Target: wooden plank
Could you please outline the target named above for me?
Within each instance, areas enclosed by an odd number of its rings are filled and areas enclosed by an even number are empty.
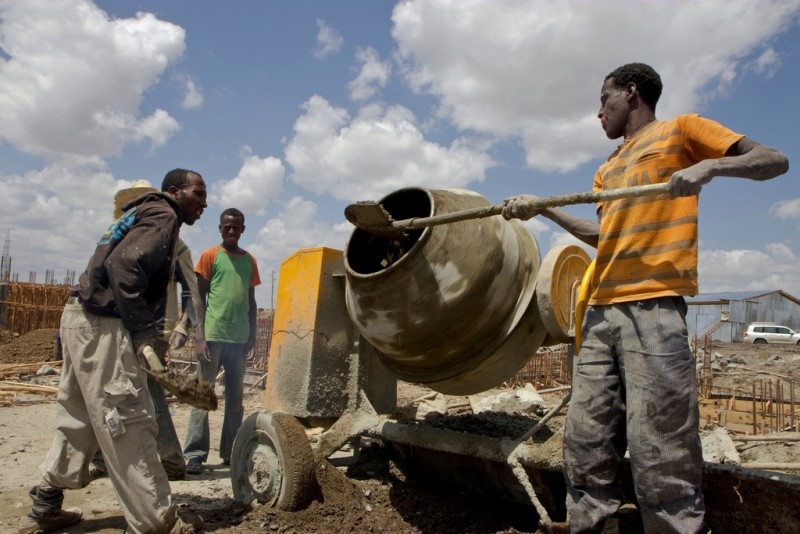
[[[768,462],[754,462],[752,463],[742,464],[742,467],[750,469],[775,470],[800,470],[800,463],[790,463]]]
[[[800,441],[800,433],[796,432],[778,432],[780,433],[775,433],[763,435],[745,436],[736,436],[733,441],[757,441],[780,442],[795,442]]]
[[[743,424],[729,423],[726,427],[729,432],[736,434],[743,435],[747,434],[748,435],[752,433],[752,424]],[[741,436],[731,438],[735,441]]]
[[[30,384],[10,382],[0,383],[0,390],[5,391],[16,391],[43,394],[52,394],[54,395],[58,393],[58,387],[36,385]]]

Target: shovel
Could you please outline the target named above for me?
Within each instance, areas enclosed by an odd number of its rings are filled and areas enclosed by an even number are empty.
[[[210,411],[217,409],[217,399],[213,384],[199,380],[196,376],[190,377],[178,374],[173,370],[164,368],[155,350],[148,344],[143,350],[143,354],[150,369],[144,369],[147,374],[179,400],[196,407]]]
[[[466,220],[485,218],[503,213],[504,204],[475,208],[426,217],[418,217],[394,221],[382,205],[373,201],[362,201],[345,207],[345,218],[358,228],[375,235],[391,238],[401,235],[405,230],[430,227]],[[529,207],[539,209],[620,199],[625,198],[663,194],[668,192],[667,183],[628,187],[594,192],[584,192],[565,195],[537,198],[526,202]]]

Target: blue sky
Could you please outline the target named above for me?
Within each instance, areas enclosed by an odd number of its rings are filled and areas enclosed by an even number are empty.
[[[9,234],[14,270],[24,282],[33,270],[41,282],[48,268],[61,280],[68,270],[82,271],[100,233],[111,220],[114,192],[142,179],[158,187],[166,171],[176,167],[192,168],[204,175],[212,197],[202,220],[181,232],[195,254],[219,241],[218,213],[234,205],[248,217],[241,244],[258,258],[263,284],[256,294],[260,307],[270,307],[272,270],[298,248],[321,246],[343,249],[353,228],[342,217],[345,205],[360,200],[375,200],[403,186],[474,189],[496,204],[513,194],[555,195],[590,190],[595,169],[617,145],[605,138],[596,116],[603,77],[620,64],[638,60],[652,64],[661,74],[665,87],[657,114],[661,118],[696,111],[788,155],[792,168],[788,174],[766,183],[720,177],[704,188],[700,203],[700,291],[782,289],[800,298],[800,202],[797,88],[800,84],[800,0],[597,1],[470,0],[224,1],[0,0],[0,238]],[[527,223],[543,251],[574,240],[548,221],[536,219]],[[592,218],[593,206],[568,207],[568,211]]]

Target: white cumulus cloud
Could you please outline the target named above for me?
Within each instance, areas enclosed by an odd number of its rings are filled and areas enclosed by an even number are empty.
[[[184,95],[180,103],[180,106],[185,109],[195,109],[201,107],[204,101],[203,93],[191,77],[185,76],[180,78],[184,88]]]
[[[798,261],[797,255],[784,243],[767,244],[764,251],[743,249],[731,250],[699,250],[699,281],[701,293],[729,291],[764,290],[773,290],[780,289],[800,298],[800,271],[797,267]]]
[[[298,196],[293,196],[288,201],[284,202],[275,217],[269,219],[258,231],[258,243],[247,249],[256,251],[259,257],[273,263],[279,262],[299,249],[304,248],[324,246],[340,250],[344,249],[346,241],[353,228],[347,223],[333,225],[322,223],[317,220],[317,214],[318,206],[313,202]]]
[[[338,199],[349,200],[379,197],[399,188],[410,186],[423,186],[431,188],[465,187],[471,183],[483,180],[487,169],[494,165],[493,160],[480,145],[466,138],[458,138],[447,147],[428,141],[416,124],[415,118],[409,110],[401,106],[382,106],[374,103],[361,108],[357,116],[351,117],[345,109],[335,107],[322,97],[315,95],[305,103],[303,115],[295,121],[294,136],[285,149],[286,161],[292,166],[294,182],[315,193],[327,193]]]
[[[272,156],[261,158],[251,153],[250,147],[243,147],[244,161],[236,177],[229,180],[219,181],[211,185],[211,201],[223,208],[235,207],[244,212],[253,212],[263,215],[266,210],[266,206],[269,201],[277,198],[282,191],[285,174],[285,170],[281,160]]]
[[[113,19],[88,0],[68,0],[57,2],[45,0],[27,0],[23,2],[3,2],[0,6],[0,31],[3,53],[8,58],[0,63],[0,138],[25,152],[39,155],[116,156],[126,143],[147,138],[153,145],[162,145],[176,130],[176,123],[165,111],[159,110],[147,117],[140,116],[138,107],[146,90],[156,82],[167,67],[182,56],[185,46],[185,32],[180,26],[157,19],[153,14],[139,13],[135,18]]]
[[[10,231],[14,272],[24,273],[29,270],[42,272],[48,268],[61,268],[72,265],[74,269],[82,269],[102,233],[113,220],[113,195],[120,189],[131,186],[133,181],[115,179],[102,160],[89,158],[64,158],[39,170],[30,171],[22,175],[0,175],[0,196],[3,200],[4,209],[0,210],[0,228]]]
[[[665,93],[659,106],[659,116],[698,111],[703,103],[728,88],[746,70],[768,73],[781,60],[770,47],[773,38],[797,20],[800,4],[795,0],[721,0],[653,2],[588,2],[584,0],[541,1],[535,0],[438,0],[434,2],[412,0],[398,3],[393,12],[393,30],[401,72],[414,90],[440,98],[439,113],[461,129],[522,139],[530,167],[548,171],[569,171],[593,158],[608,154],[608,142],[600,134],[596,116],[602,79],[615,67],[630,61],[643,61],[655,67],[665,83]]]
[[[134,140],[151,140],[151,148],[155,148],[166,143],[171,136],[180,129],[179,123],[165,111],[161,109],[157,109],[150,116],[142,118],[135,126]]]
[[[323,19],[317,19],[316,24],[318,29],[316,49],[315,48],[314,56],[319,59],[323,58],[336,53],[340,50],[344,42],[342,35],[333,28]]]
[[[359,48],[357,51],[357,59],[360,65],[357,76],[349,83],[350,95],[351,99],[358,101],[366,100],[374,96],[379,90],[385,86],[391,74],[391,63],[388,61],[381,61],[379,54],[374,48]]]
[[[791,219],[800,219],[800,198],[794,198],[796,199],[782,200],[773,205],[770,209],[771,213],[780,219],[786,220]]]

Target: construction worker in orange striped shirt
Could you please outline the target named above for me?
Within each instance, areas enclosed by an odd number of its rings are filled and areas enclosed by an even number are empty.
[[[646,533],[692,533],[705,531],[702,486],[702,453],[698,431],[699,419],[694,359],[689,346],[684,297],[697,295],[697,206],[700,189],[716,177],[740,177],[763,181],[788,172],[788,160],[783,154],[693,113],[660,122],[654,112],[663,87],[659,74],[647,64],[631,63],[618,68],[605,77],[601,90],[598,117],[608,138],[624,140],[594,175],[595,191],[668,182],[670,194],[622,199],[597,203],[598,221],[579,218],[553,207],[536,211],[524,203],[535,196],[523,195],[507,199],[503,216],[526,220],[540,213],[597,250],[590,297],[581,328],[582,339],[565,428],[564,469],[568,489],[567,504],[571,532],[600,532],[606,519],[614,515],[625,501],[620,483],[623,458],[629,452],[637,504]]]

